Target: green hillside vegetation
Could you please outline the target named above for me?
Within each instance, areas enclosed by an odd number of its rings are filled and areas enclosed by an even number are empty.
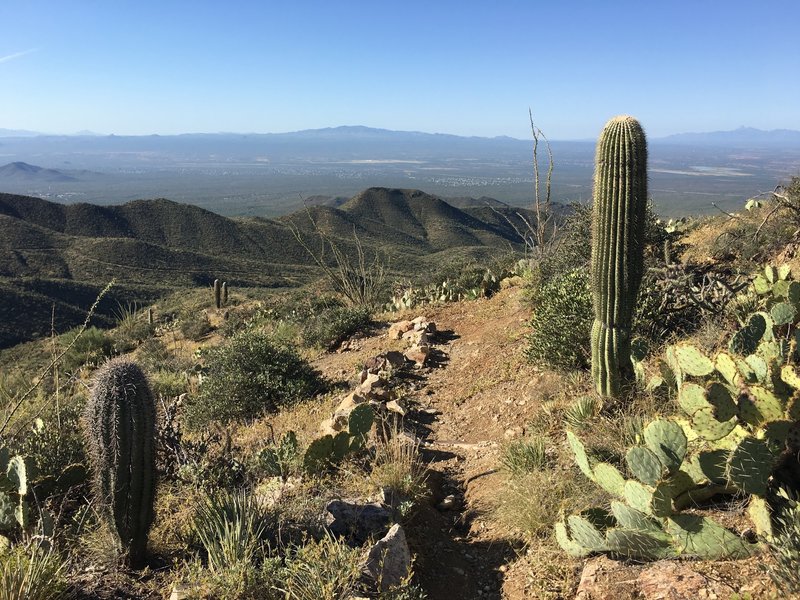
[[[309,252],[297,241],[298,234],[310,248],[317,249],[320,232],[346,252],[353,253],[355,236],[371,256],[380,255],[393,279],[424,279],[438,264],[459,261],[485,261],[489,256],[521,249],[520,238],[502,214],[519,227],[518,209],[500,207],[488,212],[472,208],[458,210],[442,200],[419,191],[370,188],[337,208],[317,206],[274,220],[259,218],[226,218],[200,208],[160,199],[135,201],[121,206],[63,205],[28,197],[0,193],[0,273],[8,300],[3,310],[18,316],[3,326],[0,348],[43,333],[39,317],[55,303],[58,325],[78,325],[80,312],[67,298],[75,298],[66,282],[72,281],[96,292],[112,280],[127,286],[125,294],[115,288],[98,311],[96,325],[108,324],[108,304],[148,303],[169,289],[209,286],[219,276],[236,288],[283,289],[307,285],[320,277]],[[28,301],[35,304],[30,314],[36,314],[35,323],[21,307]],[[31,284],[30,280],[53,280],[53,285]],[[66,284],[65,294],[57,291]]]

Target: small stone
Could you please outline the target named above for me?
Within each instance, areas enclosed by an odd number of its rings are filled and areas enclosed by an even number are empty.
[[[389,328],[388,335],[389,339],[397,340],[401,339],[402,335],[413,328],[413,323],[410,321],[404,320],[406,321],[400,321],[391,325]]]
[[[438,509],[442,511],[453,510],[456,506],[456,501],[455,496],[451,494],[445,497],[437,506]]]
[[[187,600],[193,597],[193,593],[195,590],[189,584],[183,583],[176,583],[173,587],[169,600]]]
[[[386,406],[387,410],[398,414],[401,416],[406,416],[407,411],[403,405],[399,401],[395,400],[392,400],[388,402],[387,401]]]
[[[430,353],[430,346],[413,346],[404,352],[404,355],[407,359],[415,363],[416,367],[422,367]]]

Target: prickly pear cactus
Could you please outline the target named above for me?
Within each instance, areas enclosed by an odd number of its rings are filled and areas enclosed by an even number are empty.
[[[348,416],[348,431],[341,431],[334,435],[327,434],[313,440],[308,447],[304,456],[303,465],[305,470],[311,472],[317,472],[332,464],[339,462],[352,453],[364,450],[365,442],[374,422],[374,410],[369,404],[363,403],[354,407]]]
[[[359,436],[366,436],[369,432],[373,424],[374,418],[374,411],[369,404],[365,403],[355,406],[348,416],[348,431],[350,435],[354,437]]]
[[[312,472],[316,472],[321,470],[332,462],[334,455],[334,438],[330,435],[325,435],[313,440],[306,449],[303,460],[303,466],[306,471]]]
[[[702,460],[688,461],[688,439],[679,423],[667,419],[658,419],[649,423],[643,430],[644,445],[631,447],[624,458],[632,479],[628,479],[614,466],[605,462],[593,463],[582,442],[569,431],[567,435],[578,465],[585,474],[617,499],[611,502],[611,513],[595,508],[556,524],[556,539],[565,551],[576,557],[600,552],[637,560],[656,560],[681,556],[707,559],[744,557],[752,553],[752,547],[737,536],[709,519],[701,519],[680,512],[685,506],[727,490],[727,481],[719,482],[720,477],[725,478],[724,456],[722,469],[714,472],[708,455],[699,454]],[[752,475],[752,470],[746,468],[743,461],[737,461],[735,466]],[[697,463],[705,467],[712,475],[707,475]]]
[[[607,123],[598,141],[595,161],[591,275],[595,318],[591,334],[592,357],[592,374],[598,393],[604,396],[618,397],[624,382],[634,377],[630,357],[631,329],[634,307],[643,273],[643,261],[646,207],[647,203],[647,151],[645,135],[641,125],[632,117],[620,115]]]
[[[31,457],[18,455],[11,455],[7,448],[0,446],[0,531],[9,532],[20,529],[26,529],[30,524],[30,503],[33,487],[32,482],[38,472],[34,461]]]
[[[88,449],[94,472],[95,495],[113,532],[132,566],[140,566],[145,558],[148,534],[154,517],[153,508],[155,493],[155,408],[152,394],[144,374],[135,363],[122,358],[109,361],[94,374],[86,415]]]
[[[566,551],[576,555],[603,552],[640,559],[688,556],[711,559],[749,556],[752,546],[710,519],[680,511],[717,494],[745,494],[751,496],[748,513],[759,533],[769,536],[771,528],[769,497],[781,464],[796,459],[800,446],[800,374],[794,364],[800,360],[797,350],[800,307],[800,287],[785,267],[768,267],[754,279],[752,292],[761,298],[759,310],[741,319],[741,328],[732,335],[727,350],[710,356],[691,344],[681,343],[668,347],[661,368],[661,379],[677,389],[677,402],[684,416],[673,419],[658,419],[648,424],[643,431],[643,444],[629,449],[624,459],[630,479],[611,464],[595,461],[579,438],[569,431],[566,437],[581,471],[613,496],[611,522],[574,515],[556,526],[556,537]]]

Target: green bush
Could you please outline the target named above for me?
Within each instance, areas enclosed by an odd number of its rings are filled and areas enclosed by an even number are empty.
[[[187,417],[190,425],[199,426],[213,420],[227,422],[236,419],[252,419],[313,394],[322,388],[323,384],[317,372],[292,349],[275,344],[270,337],[260,332],[248,331],[238,334],[225,344],[208,351],[206,361],[206,374],[198,395],[187,402]]]
[[[61,366],[64,371],[71,373],[85,365],[98,366],[107,358],[114,355],[114,340],[104,331],[96,327],[89,327],[80,334],[76,331],[65,334],[63,343],[66,347],[75,339],[75,343],[63,357]]]
[[[533,315],[526,353],[527,359],[556,368],[586,368],[590,362],[590,331],[593,318],[592,304],[588,273],[585,269],[575,269],[554,276],[532,292]]]
[[[335,306],[322,309],[304,322],[301,332],[302,342],[307,346],[331,349],[335,347],[353,334],[369,325],[371,318],[370,310],[362,307]]]
[[[207,317],[203,312],[198,315],[183,317],[180,324],[180,330],[184,337],[193,341],[198,341],[212,331],[212,327]]]
[[[67,400],[58,413],[51,407],[36,420],[30,430],[18,438],[17,442],[11,445],[14,452],[34,459],[41,477],[48,476],[56,478],[60,476],[67,466],[76,463],[86,463],[81,426],[81,413],[85,398],[81,397],[74,397]]]

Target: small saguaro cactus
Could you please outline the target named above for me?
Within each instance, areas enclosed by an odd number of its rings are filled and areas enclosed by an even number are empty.
[[[152,394],[144,374],[134,362],[119,358],[109,361],[95,374],[86,413],[87,437],[89,453],[93,467],[95,492],[104,514],[131,566],[138,567],[145,559],[148,533],[154,517],[155,475],[155,408]]]
[[[592,374],[598,394],[618,398],[624,381],[633,377],[633,369],[630,358],[631,327],[635,303],[642,277],[647,197],[647,152],[645,134],[637,120],[629,116],[619,116],[611,119],[605,126],[597,143],[594,182],[593,205],[591,281],[595,318],[591,335],[592,357]]]
[[[219,279],[215,279],[213,283],[213,291],[215,306],[218,309],[220,309],[222,305],[222,292],[221,283]]]
[[[228,297],[228,287],[227,282],[222,281],[221,294],[221,305],[223,306],[227,305]]]

